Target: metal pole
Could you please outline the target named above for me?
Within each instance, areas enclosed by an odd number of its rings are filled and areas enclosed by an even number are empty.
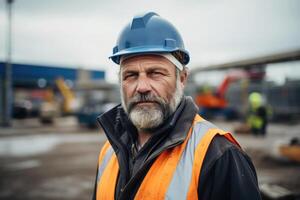
[[[12,93],[13,95],[12,86],[12,67],[11,63],[12,47],[11,49],[12,43],[12,6],[13,0],[6,0],[7,6],[8,25],[7,34],[7,53],[5,69],[4,85],[3,104],[3,109],[2,126],[11,126],[12,108]]]

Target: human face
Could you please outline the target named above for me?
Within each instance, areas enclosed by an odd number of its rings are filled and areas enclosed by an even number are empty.
[[[186,73],[180,73],[176,77],[176,68],[171,62],[163,57],[156,55],[145,55],[143,56],[137,56],[127,59],[121,63],[120,79],[121,83],[121,89],[122,105],[125,111],[133,123],[137,128],[142,130],[155,128],[161,124],[169,115],[173,113],[180,102],[183,93],[183,89],[186,77]]]

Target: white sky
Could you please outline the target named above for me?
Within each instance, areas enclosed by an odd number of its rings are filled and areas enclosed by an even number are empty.
[[[16,62],[89,68],[94,69],[102,69],[107,71],[107,80],[116,81],[118,67],[107,58],[111,53],[119,33],[123,26],[131,20],[134,15],[147,11],[154,11],[174,24],[182,35],[186,46],[191,56],[190,68],[199,67],[214,64],[227,62],[291,50],[300,49],[300,0],[294,0],[199,0],[164,0],[131,0],[19,0],[15,0],[13,11],[13,61]],[[0,0],[0,60],[4,60],[6,56],[5,40],[7,24],[5,0]]]

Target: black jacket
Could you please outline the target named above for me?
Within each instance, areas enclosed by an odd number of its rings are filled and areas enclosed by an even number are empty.
[[[134,145],[137,138],[137,131],[128,118],[121,106],[118,106],[99,117],[98,120],[104,131],[117,156],[120,169],[115,194],[115,199],[133,199],[142,181],[152,164],[160,153],[166,149],[171,148],[182,143],[185,139],[194,118],[198,112],[198,108],[190,97],[185,97],[173,115],[160,127],[153,131],[153,135],[142,148],[139,152],[135,153],[134,149]],[[216,136],[210,145],[204,161],[199,180],[198,195],[199,199],[206,200],[252,200],[261,199],[257,183],[256,173],[253,165],[249,157],[238,147],[230,142],[222,136]],[[95,199],[97,183],[95,183],[95,189],[93,199]]]

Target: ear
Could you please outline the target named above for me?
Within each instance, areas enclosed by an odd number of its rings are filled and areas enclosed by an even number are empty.
[[[180,74],[180,81],[182,88],[184,88],[187,82],[188,77],[188,73],[186,69],[184,69],[180,72],[179,76]]]

